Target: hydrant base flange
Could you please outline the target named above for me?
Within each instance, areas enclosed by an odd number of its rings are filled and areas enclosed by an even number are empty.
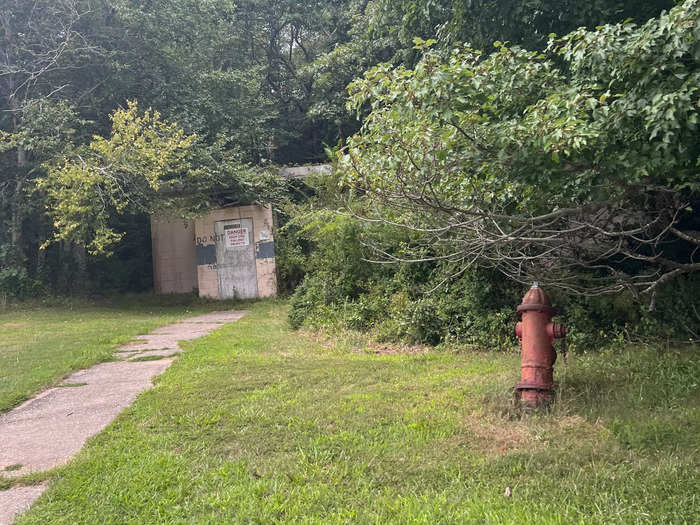
[[[541,385],[524,383],[518,383],[516,386],[517,398],[519,402],[523,404],[526,408],[533,409],[542,408],[550,406],[554,398],[554,388],[545,388]]]
[[[516,385],[516,390],[522,391],[523,390],[535,390],[543,392],[553,392],[553,385],[548,385],[532,383],[522,382],[518,382]]]

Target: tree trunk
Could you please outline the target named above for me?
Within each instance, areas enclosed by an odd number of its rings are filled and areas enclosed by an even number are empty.
[[[22,211],[21,200],[25,179],[24,175],[18,175],[11,205],[12,207],[11,234],[11,244],[16,250],[21,251],[22,229]],[[18,167],[19,165],[19,154],[18,156]]]
[[[46,254],[46,250],[39,247],[36,253],[36,274],[39,278],[43,278],[43,273],[45,262]]]
[[[23,147],[18,146],[16,156],[16,180],[11,205],[11,244],[17,256],[20,260],[24,260],[24,251],[21,246],[22,236],[22,194],[26,178],[27,152]],[[9,100],[10,109],[13,111],[13,131],[16,131],[18,124],[17,113],[19,110],[19,106],[15,98],[11,96]]]
[[[72,243],[72,256],[75,263],[75,270],[73,276],[71,290],[72,294],[77,292],[81,293],[86,291],[87,273],[86,269],[87,267],[87,255],[86,248],[83,244]]]

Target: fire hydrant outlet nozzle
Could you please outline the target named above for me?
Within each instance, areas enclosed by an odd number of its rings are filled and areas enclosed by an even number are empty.
[[[565,326],[559,323],[550,322],[552,318],[556,313],[547,294],[535,283],[525,295],[517,310],[523,320],[516,324],[515,332],[522,345],[522,353],[521,380],[516,386],[521,401],[529,407],[534,408],[549,404],[552,398],[554,384],[553,379],[553,366],[556,359],[556,353],[554,347],[554,340],[566,337],[567,331]]]

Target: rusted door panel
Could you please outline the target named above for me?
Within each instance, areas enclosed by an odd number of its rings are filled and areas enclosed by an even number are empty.
[[[253,226],[252,218],[243,219],[217,221],[215,225],[218,279],[219,283],[219,297],[223,299],[238,298],[258,298],[257,276],[255,258],[255,250]]]

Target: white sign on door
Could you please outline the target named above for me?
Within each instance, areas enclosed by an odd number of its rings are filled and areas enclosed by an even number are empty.
[[[225,243],[226,249],[230,248],[248,246],[249,244],[249,237],[248,228],[241,228],[243,227],[233,228],[229,229],[225,227],[224,231]]]

